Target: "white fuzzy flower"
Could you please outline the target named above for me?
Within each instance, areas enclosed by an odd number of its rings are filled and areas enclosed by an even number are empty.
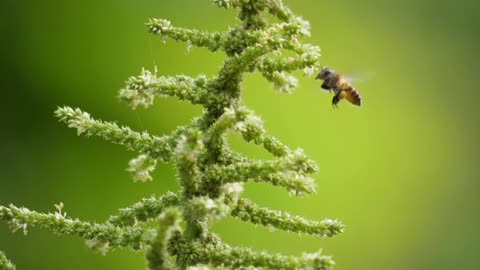
[[[141,182],[145,182],[153,179],[152,178],[150,174],[156,167],[157,160],[153,158],[146,154],[142,154],[136,158],[132,159],[129,163],[129,168],[127,169],[132,175],[135,182],[139,181]]]

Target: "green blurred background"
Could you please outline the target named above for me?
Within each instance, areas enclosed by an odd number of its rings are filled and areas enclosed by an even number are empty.
[[[330,106],[332,96],[320,90],[320,82],[300,75],[300,86],[293,95],[279,94],[259,75],[249,75],[245,78],[243,97],[246,103],[264,118],[267,130],[292,147],[301,147],[320,164],[321,172],[315,176],[319,193],[305,198],[292,197],[282,189],[262,184],[248,184],[244,195],[265,206],[292,212],[312,219],[339,218],[348,226],[346,233],[335,238],[322,240],[308,236],[266,229],[229,218],[213,226],[227,243],[295,255],[323,248],[324,253],[334,255],[338,269],[398,270],[403,269],[480,269],[478,253],[480,243],[479,158],[478,59],[480,14],[479,1],[408,0],[404,1],[372,0],[357,1],[285,0],[292,10],[312,23],[312,37],[306,40],[322,47],[322,63],[343,72],[376,72],[372,80],[357,85],[365,104],[360,109],[342,101],[337,111]],[[159,165],[154,174],[155,181],[143,184],[133,183],[125,170],[127,163],[136,154],[96,138],[77,137],[74,131],[57,122],[51,115],[58,104],[79,107],[104,120],[114,120],[138,130],[148,130],[155,134],[163,134],[199,115],[201,108],[173,98],[156,100],[155,107],[132,111],[115,98],[128,76],[139,74],[142,67],[150,69],[156,64],[161,75],[184,74],[195,76],[200,73],[214,75],[226,56],[199,48],[185,55],[186,44],[166,43],[146,33],[144,23],[149,17],[168,18],[174,25],[211,30],[225,30],[236,23],[235,11],[219,9],[210,0],[72,1],[29,1],[3,0],[1,6],[1,94],[0,205],[12,203],[40,211],[54,211],[53,204],[62,201],[69,216],[90,220],[103,221],[118,208],[130,205],[144,197],[179,189],[170,165]],[[21,232],[12,234],[5,223],[0,223],[0,247],[20,269],[146,269],[144,254],[121,249],[103,256],[90,251],[78,237],[58,237],[47,231],[31,229],[26,238]],[[232,136],[231,141],[239,151],[260,158],[269,158],[265,152]]]

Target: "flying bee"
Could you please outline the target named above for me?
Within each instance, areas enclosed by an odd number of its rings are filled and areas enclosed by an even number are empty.
[[[332,100],[332,105],[336,108],[341,99],[346,99],[355,105],[360,106],[362,102],[362,100],[357,90],[341,75],[332,69],[328,67],[322,67],[321,72],[317,75],[316,79],[323,80],[323,85],[322,83],[321,88],[331,92],[332,90],[335,95]]]

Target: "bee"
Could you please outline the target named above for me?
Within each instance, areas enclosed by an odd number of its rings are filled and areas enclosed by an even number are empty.
[[[362,102],[362,100],[357,90],[341,75],[334,70],[328,67],[322,67],[321,72],[317,75],[316,79],[324,80],[323,81],[321,88],[335,94],[332,100],[332,106],[337,107],[341,99],[346,99],[355,105],[360,106]]]

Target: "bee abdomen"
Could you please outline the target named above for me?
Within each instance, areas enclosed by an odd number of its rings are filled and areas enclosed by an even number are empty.
[[[356,89],[351,86],[346,90],[346,94],[345,98],[353,104],[359,106],[361,105],[362,101],[360,94],[356,90]]]

